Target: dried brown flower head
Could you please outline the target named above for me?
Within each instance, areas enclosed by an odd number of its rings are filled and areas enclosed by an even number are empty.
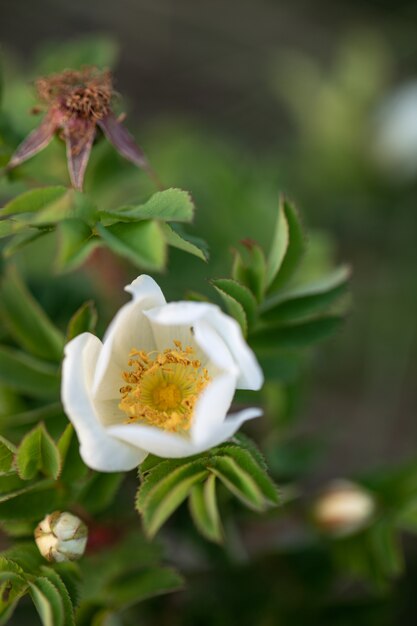
[[[38,79],[35,84],[39,99],[47,107],[47,111],[40,125],[26,137],[12,156],[7,168],[9,170],[19,165],[46,147],[56,132],[66,142],[68,167],[72,184],[76,189],[82,189],[85,172],[98,125],[106,137],[122,156],[144,170],[159,184],[142,150],[136,143],[132,136],[112,112],[111,105],[114,94],[111,73],[107,70],[101,71],[94,67],[88,67],[78,71],[69,70]]]
[[[74,116],[90,119],[100,120],[109,113],[113,94],[112,77],[109,71],[99,71],[95,68],[88,67],[80,71],[69,70],[46,77],[42,77],[36,80],[35,85],[40,100],[49,106],[54,106],[58,101],[62,108],[67,110],[69,117]]]

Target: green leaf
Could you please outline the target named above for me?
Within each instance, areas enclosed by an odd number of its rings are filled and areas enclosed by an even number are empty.
[[[212,283],[219,292],[227,297],[236,301],[240,304],[244,311],[248,323],[249,329],[254,325],[257,315],[257,303],[253,294],[248,288],[232,279],[216,279],[211,281]]]
[[[396,517],[396,521],[397,525],[400,529],[405,530],[413,534],[417,532],[417,500],[413,500],[400,509]]]
[[[100,243],[98,238],[93,236],[92,230],[83,220],[76,218],[62,220],[57,226],[58,241],[57,246],[57,252],[55,260],[57,271],[62,272],[70,271],[82,265],[92,252]]]
[[[113,218],[119,221],[134,221],[154,219],[167,222],[171,221],[180,222],[189,222],[193,219],[194,211],[194,205],[189,193],[179,189],[171,188],[154,194],[145,204],[133,206],[122,207],[113,211],[103,211],[100,216]]]
[[[0,475],[0,503],[6,502],[23,494],[45,488],[43,483],[47,479],[36,482],[29,483],[18,476],[17,472]],[[48,488],[52,483],[48,478]]]
[[[24,353],[11,348],[0,346],[0,382],[11,388],[23,393],[37,397],[50,397],[59,394],[59,381],[56,367],[44,361],[39,360]]]
[[[189,499],[190,512],[195,525],[201,534],[207,539],[220,544],[223,540],[223,534],[216,499],[216,476],[212,473],[204,483],[198,483],[192,488]]]
[[[42,229],[31,228],[28,230],[24,230],[24,232],[20,232],[14,236],[3,246],[2,253],[5,259],[10,258],[14,254],[27,245],[38,239],[43,236],[49,234],[49,229]],[[1,238],[1,232],[0,233]]]
[[[30,539],[22,542],[16,543],[3,554],[24,570],[26,574],[32,574],[38,572],[39,568],[44,562],[44,560],[40,553],[38,548],[31,537],[33,529],[32,525],[30,524],[30,528],[29,535]]]
[[[153,537],[164,523],[188,496],[193,486],[207,475],[207,471],[200,462],[189,462],[173,469],[172,463],[168,461],[160,464],[146,476],[138,491],[136,502],[136,506],[143,518],[144,529],[149,537]]]
[[[306,347],[319,341],[327,337],[333,333],[340,327],[343,321],[339,316],[329,316],[331,315],[299,323],[283,325],[276,327],[267,327],[255,332],[251,336],[251,347],[256,350],[274,351],[283,348],[297,348]]]
[[[95,472],[84,487],[79,497],[79,503],[86,508],[87,511],[93,514],[98,513],[105,509],[111,504],[125,476],[123,473],[114,473],[108,474]]]
[[[72,316],[68,325],[66,337],[66,342],[68,342],[75,337],[82,333],[87,332],[93,333],[96,326],[98,317],[96,308],[94,302],[91,300],[84,303]]]
[[[266,286],[269,287],[274,280],[281,266],[288,248],[289,240],[289,228],[284,208],[285,201],[283,197],[281,197],[279,202],[278,213],[271,246],[267,261]]]
[[[333,543],[333,551],[340,568],[344,573],[348,572],[353,575],[373,582],[380,591],[386,589],[389,580],[399,576],[403,571],[404,567],[403,556],[398,534],[392,523],[386,519],[381,518],[369,527],[348,537],[339,539]]]
[[[268,466],[266,462],[265,458],[253,440],[242,432],[237,432],[230,441],[225,443],[221,447],[229,450],[230,446],[232,445],[248,451],[253,459],[261,469],[263,469],[266,473],[268,470]]]
[[[301,224],[297,213],[293,205],[284,199],[281,205],[284,211],[286,220],[288,225],[289,240],[285,255],[277,272],[273,280],[269,284],[268,291],[274,291],[279,289],[289,280],[296,268],[305,250],[305,239]],[[270,271],[270,276],[273,274]]]
[[[107,617],[111,616],[111,612],[109,609],[103,608],[104,601],[97,599],[91,600],[83,600],[77,608],[76,613],[76,622],[77,626],[109,626],[106,622]],[[110,621],[110,626],[113,626],[111,623]],[[116,626],[120,625],[116,623]],[[104,618],[104,624],[103,621],[103,616]]]
[[[248,332],[248,323],[246,314],[241,304],[234,298],[224,291],[214,285],[215,289],[220,295],[225,303],[228,312],[239,324],[241,328],[243,336],[246,337]]]
[[[26,593],[28,586],[25,573],[19,565],[4,556],[0,556],[0,624],[6,624],[12,613],[19,599]]]
[[[148,454],[145,459],[140,466],[140,476],[143,478],[152,470],[158,465],[165,461],[162,458],[152,454]],[[172,462],[171,460],[167,462]]]
[[[7,624],[10,620],[17,605],[17,601],[8,603],[6,604],[0,601],[0,626]],[[0,589],[0,593],[5,594],[6,600],[9,596],[9,592],[11,584],[10,582],[6,582]]]
[[[384,509],[389,510],[392,514],[397,515],[414,501],[417,494],[417,460],[413,460],[394,468],[390,468],[382,471],[373,472],[363,480],[365,487],[371,491],[377,493],[379,501],[383,504]]]
[[[11,267],[2,276],[0,282],[0,316],[15,340],[24,348],[36,356],[50,360],[60,360],[62,356],[64,341],[62,334],[53,324],[25,286],[15,268]]]
[[[191,463],[194,460],[204,462],[203,456],[191,457],[191,460],[175,459],[163,459],[154,455],[150,455],[139,467],[139,475],[141,482],[140,486],[137,492],[136,505],[139,512],[144,504],[150,492],[168,475],[175,470]]]
[[[253,325],[256,319],[257,313],[257,304],[253,294],[248,288],[232,279],[224,278],[222,279],[215,279],[211,281],[214,286],[236,300],[242,305],[250,325]]]
[[[7,473],[13,470],[13,463],[14,455],[16,451],[16,447],[10,442],[4,438],[5,437],[0,436],[0,474]]]
[[[279,496],[276,486],[267,473],[265,462],[259,452],[255,447],[253,443],[247,440],[245,449],[240,446],[232,445],[227,445],[223,448],[224,452],[235,461],[243,472],[250,476],[262,494],[266,504],[273,506],[279,505]]]
[[[18,449],[16,457],[16,463],[19,475],[22,479],[29,480],[33,478],[40,472],[46,476],[56,480],[60,472],[61,466],[61,461],[59,452],[54,442],[46,430],[43,424],[40,424],[24,437]]]
[[[10,215],[24,213],[31,213],[39,211],[63,197],[68,193],[68,189],[61,186],[56,186],[54,187],[43,187],[28,191],[16,197],[8,203],[0,211],[0,216]]]
[[[388,577],[395,577],[400,575],[404,569],[404,560],[399,538],[395,529],[389,522],[380,521],[370,529],[370,540],[381,571]]]
[[[187,290],[185,294],[185,300],[189,301],[200,302],[206,302],[204,303],[210,302],[209,298],[205,295],[198,292],[194,290]]]
[[[245,505],[254,510],[259,511],[265,510],[266,506],[265,500],[261,491],[253,479],[233,458],[226,456],[215,457],[214,464],[210,466],[210,471],[214,473],[234,495],[242,501]]]
[[[16,563],[5,555],[0,555],[0,571],[2,574],[5,572],[14,574],[22,578],[25,578],[25,573],[21,567],[21,566]]]
[[[31,425],[42,420],[54,419],[64,415],[63,412],[62,405],[59,401],[55,403],[48,404],[38,408],[12,414],[9,414],[0,416],[0,426],[3,428],[11,428]]]
[[[294,349],[286,350],[287,349],[279,350],[279,349],[270,354],[259,354],[258,358],[261,368],[264,373],[267,380],[278,381],[285,383],[291,383],[296,381],[300,375],[304,360],[304,355],[298,350]]]
[[[162,460],[152,456],[140,466],[141,484],[137,492],[136,508],[142,515],[145,532],[152,537],[188,495],[191,513],[195,524],[202,534],[212,541],[221,541],[222,531],[216,502],[215,485],[216,477],[220,478],[227,488],[252,509],[262,511],[278,503],[278,495],[276,486],[267,474],[265,461],[256,446],[248,439],[235,437],[233,441],[214,447],[210,451],[185,459],[174,459]]]
[[[120,616],[115,612],[110,609],[101,609],[95,613],[93,617],[91,622],[89,622],[89,626],[123,626]]]
[[[195,256],[206,262],[209,258],[208,247],[205,241],[197,237],[190,236],[178,228],[174,228],[167,224],[161,223],[161,231],[165,238],[167,244],[182,251],[186,252]]]
[[[80,192],[73,189],[68,189],[64,195],[51,202],[31,217],[30,224],[42,227],[52,226],[68,219],[78,219],[95,223],[97,218],[97,211],[95,206],[88,196]]]
[[[119,609],[124,609],[146,599],[179,590],[183,585],[183,579],[175,569],[167,567],[149,567],[138,571],[126,573],[112,579],[104,592],[105,601],[112,607]]]
[[[29,583],[30,587],[30,594],[42,622],[43,626],[64,626],[64,605],[60,593],[57,588],[46,576],[39,577],[34,581]]]
[[[46,479],[33,484],[0,497],[0,518],[3,520],[32,520],[37,522],[44,517],[46,513],[58,508],[60,503],[57,491],[54,487],[54,483],[50,479]]]
[[[148,269],[159,270],[164,267],[166,256],[166,246],[164,237],[161,231],[160,225],[155,221],[143,221],[138,223],[130,224],[118,223],[111,226],[105,227],[99,223],[96,227],[98,233],[101,237],[114,252],[128,259],[137,266]]]
[[[88,469],[82,460],[79,453],[79,443],[72,424],[68,424],[64,432],[60,438],[57,445],[60,454],[62,465],[60,479],[62,483],[72,485],[86,476]]]
[[[266,280],[267,266],[265,256],[263,251],[257,243],[250,240],[242,242],[244,247],[240,250],[234,250],[234,258],[232,270],[232,277],[235,281],[244,285],[251,291],[258,302],[262,302],[266,286]]]
[[[0,222],[0,239],[3,238],[8,237],[11,235],[15,235],[16,233],[20,233],[20,231],[25,229],[26,225],[16,220],[12,219],[2,219]]]
[[[58,591],[60,595],[63,607],[64,620],[63,621],[64,626],[75,626],[74,610],[70,596],[66,587],[63,581],[57,572],[50,567],[44,566],[41,569],[43,576],[51,582]]]
[[[268,322],[281,322],[290,321],[306,317],[314,314],[321,313],[338,299],[346,292],[348,281],[350,277],[350,269],[346,266],[342,266],[321,280],[314,283],[283,292],[271,297],[264,302],[261,308],[262,319]]]
[[[73,607],[78,604],[80,592],[81,572],[80,566],[75,561],[66,561],[68,562],[55,563],[53,567],[54,571],[56,571],[62,580],[69,594]]]

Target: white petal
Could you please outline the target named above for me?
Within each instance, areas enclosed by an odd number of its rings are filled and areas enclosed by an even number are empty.
[[[41,554],[46,557],[49,553],[51,549],[55,550],[58,544],[58,539],[52,534],[47,534],[49,535],[40,536],[35,539],[36,543]]]
[[[229,374],[219,375],[212,380],[202,393],[196,405],[190,432],[191,438],[196,445],[203,444],[210,439],[212,433],[217,430],[225,419],[234,395],[236,383],[236,376]]]
[[[209,439],[205,441],[197,444],[190,439],[153,427],[140,424],[132,424],[120,425],[109,427],[109,431],[114,436],[124,441],[128,441],[133,444],[142,447],[157,456],[164,458],[180,458],[195,455],[219,444],[231,437],[244,422],[262,414],[261,410],[257,408],[249,408],[229,417],[212,432]]]
[[[147,311],[146,316],[152,321],[156,342],[160,332],[156,326],[176,327],[187,326],[192,328],[197,342],[216,366],[222,369],[230,369],[231,361],[224,349],[219,353],[218,341],[213,345],[215,332],[222,339],[233,359],[234,366],[238,368],[240,373],[237,382],[237,388],[255,390],[260,389],[263,383],[263,374],[254,354],[247,344],[242,334],[239,324],[232,318],[224,313],[215,305],[209,303],[193,302],[173,302],[161,307]],[[210,338],[206,341],[204,336],[210,332]]]
[[[156,427],[149,426],[142,424],[135,423],[111,426],[107,429],[111,435],[125,442],[129,442],[136,446],[140,447],[155,455],[165,458],[179,458],[192,455],[198,452],[190,438],[166,431]]]
[[[216,367],[219,371],[227,371],[235,378],[235,382],[239,375],[239,368],[234,359],[228,347],[227,343],[205,318],[195,321],[194,328],[194,332],[195,340],[203,352],[207,355],[209,359]]]
[[[102,346],[100,339],[89,333],[83,333],[75,338],[66,346],[62,377],[62,400],[66,414],[75,428],[80,444],[80,453],[85,463],[93,469],[106,472],[123,471],[132,469],[142,462],[146,455],[144,451],[112,438],[100,421],[91,396],[94,371]]]
[[[219,425],[216,429],[212,431],[210,438],[206,443],[207,448],[213,447],[231,438],[241,426],[245,422],[251,419],[261,416],[263,413],[262,409],[256,407],[252,407],[243,410],[235,414],[229,415],[224,422]]]
[[[207,359],[206,355],[199,350],[199,347],[195,340],[192,328],[190,324],[181,325],[166,325],[155,323],[153,317],[154,313],[160,310],[159,308],[144,312],[144,314],[148,319],[152,327],[153,335],[157,352],[162,352],[167,348],[174,348],[174,341],[180,341],[183,347],[189,346],[195,349],[195,357],[201,360],[204,364]]]
[[[83,538],[79,538],[67,540],[59,542],[58,549],[59,553],[66,555],[80,555],[80,556],[84,553],[88,538],[84,536]]]
[[[239,368],[240,374],[237,383],[237,389],[259,390],[262,387],[264,379],[262,371],[253,352],[249,347],[244,338],[240,327],[236,320],[225,314],[217,307],[213,307],[208,313],[207,320],[225,341],[235,361]]]
[[[206,321],[211,311],[219,309],[214,305],[195,302],[173,302],[164,306],[149,310],[145,314],[151,322],[157,347],[160,351],[173,344],[173,340],[179,340],[185,345],[198,346],[206,356],[209,361],[219,370],[227,371],[238,374],[238,368],[228,348],[227,343],[212,326]],[[203,362],[204,366],[208,364]]]
[[[188,301],[181,301],[179,302],[170,302],[165,306],[161,306],[156,309],[151,311],[149,316],[155,323],[163,325],[176,326],[191,325],[199,319],[205,316],[211,307],[218,308],[209,303]]]
[[[54,526],[54,534],[61,540],[65,540],[73,538],[74,534],[82,523],[80,519],[72,514],[67,512],[62,512]]]
[[[120,398],[119,390],[123,383],[121,372],[126,369],[130,351],[133,348],[148,351],[155,349],[155,344],[151,325],[148,320],[143,314],[144,310],[153,308],[165,304],[165,299],[157,283],[150,277],[146,275],[141,275],[125,288],[133,297],[132,301],[121,307],[109,326],[103,340],[103,348],[98,360],[94,382],[94,397],[98,400],[106,400]]]
[[[58,563],[67,561],[68,559],[66,555],[64,554],[63,554],[56,549],[55,548],[52,552],[52,557],[54,561]]]
[[[99,415],[101,424],[106,427],[111,425],[123,423],[126,419],[126,413],[122,411],[119,407],[120,399],[120,395],[119,398],[111,400],[99,401],[93,400],[94,405],[96,409],[97,414]]]

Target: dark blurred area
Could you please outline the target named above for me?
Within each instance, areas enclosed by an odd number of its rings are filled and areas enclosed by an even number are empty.
[[[304,383],[306,393],[285,436],[299,444],[300,456],[315,456],[305,487],[312,488],[327,478],[356,474],[416,458],[417,254],[417,136],[411,125],[405,127],[403,145],[400,140],[401,124],[395,118],[401,88],[417,80],[417,2],[413,2],[246,0],[237,1],[155,0],[84,1],[40,0],[1,1],[0,37],[4,51],[16,59],[16,65],[30,72],[41,47],[98,33],[113,38],[121,52],[115,71],[116,89],[123,95],[129,122],[155,167],[168,184],[190,189],[197,202],[196,233],[207,238],[212,250],[212,267],[190,270],[194,284],[186,285],[181,275],[182,256],[172,255],[171,275],[161,279],[169,298],[190,287],[200,289],[200,279],[224,274],[230,265],[229,247],[247,235],[267,243],[278,193],[284,192],[294,199],[305,221],[318,235],[319,255],[353,264],[353,307],[343,330],[319,349]],[[215,624],[279,624],[267,617],[258,621],[256,608],[266,602],[274,615],[274,603],[281,604],[279,611],[292,624],[395,624],[403,623],[393,600],[370,600],[368,606],[341,603],[321,605],[319,576],[313,593],[306,591],[311,575],[283,586],[305,598],[311,617],[307,623],[296,615],[294,598],[277,600],[279,588],[264,596],[269,580],[289,580],[301,556],[292,550],[276,564],[272,556],[260,570],[265,578],[254,583],[252,602],[245,616],[240,599],[232,596],[229,604],[217,584],[200,576],[212,602],[223,606]],[[184,621],[170,620],[185,598],[168,600],[159,615],[159,624],[211,624],[208,604],[196,587],[190,594],[190,615]],[[332,576],[322,553],[304,553],[305,567]],[[243,565],[235,582],[247,594],[248,576]],[[409,571],[415,575],[416,545],[409,545]],[[398,595],[404,594],[403,610],[408,624],[408,581]],[[229,578],[228,565],[222,561],[220,581]],[[152,623],[154,606],[150,605],[146,623]],[[310,451],[306,442],[313,440],[319,452]],[[414,123],[417,127],[417,94],[414,100]],[[218,210],[224,220],[219,227]]]
[[[366,29],[380,36],[395,57],[395,76],[406,77],[415,70],[416,56],[415,30],[417,17],[416,2],[313,2],[303,1],[287,2],[243,0],[239,3],[214,0],[210,3],[188,0],[122,0],[117,3],[74,0],[70,3],[52,0],[20,0],[16,2],[2,0],[1,39],[4,46],[15,51],[26,66],[30,66],[39,46],[46,43],[101,33],[113,37],[120,47],[120,59],[117,69],[117,86],[122,94],[130,97],[133,112],[139,116],[143,124],[162,115],[179,116],[194,120],[215,131],[225,131],[253,149],[280,148],[291,139],[290,121],[270,89],[271,64],[288,48],[299,50],[318,62],[323,69],[331,67],[337,49],[346,34],[359,29]]]

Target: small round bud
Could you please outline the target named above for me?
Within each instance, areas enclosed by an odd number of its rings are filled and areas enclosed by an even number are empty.
[[[40,552],[48,561],[55,562],[59,562],[75,560],[79,559],[84,553],[88,536],[87,526],[77,517],[67,512],[55,511],[44,518],[38,525],[34,533],[36,543]]]
[[[312,513],[314,521],[321,530],[332,534],[341,536],[351,534],[362,528],[370,521],[375,510],[375,501],[371,494],[362,487],[349,481],[340,480],[330,483],[317,499],[314,505]]]

